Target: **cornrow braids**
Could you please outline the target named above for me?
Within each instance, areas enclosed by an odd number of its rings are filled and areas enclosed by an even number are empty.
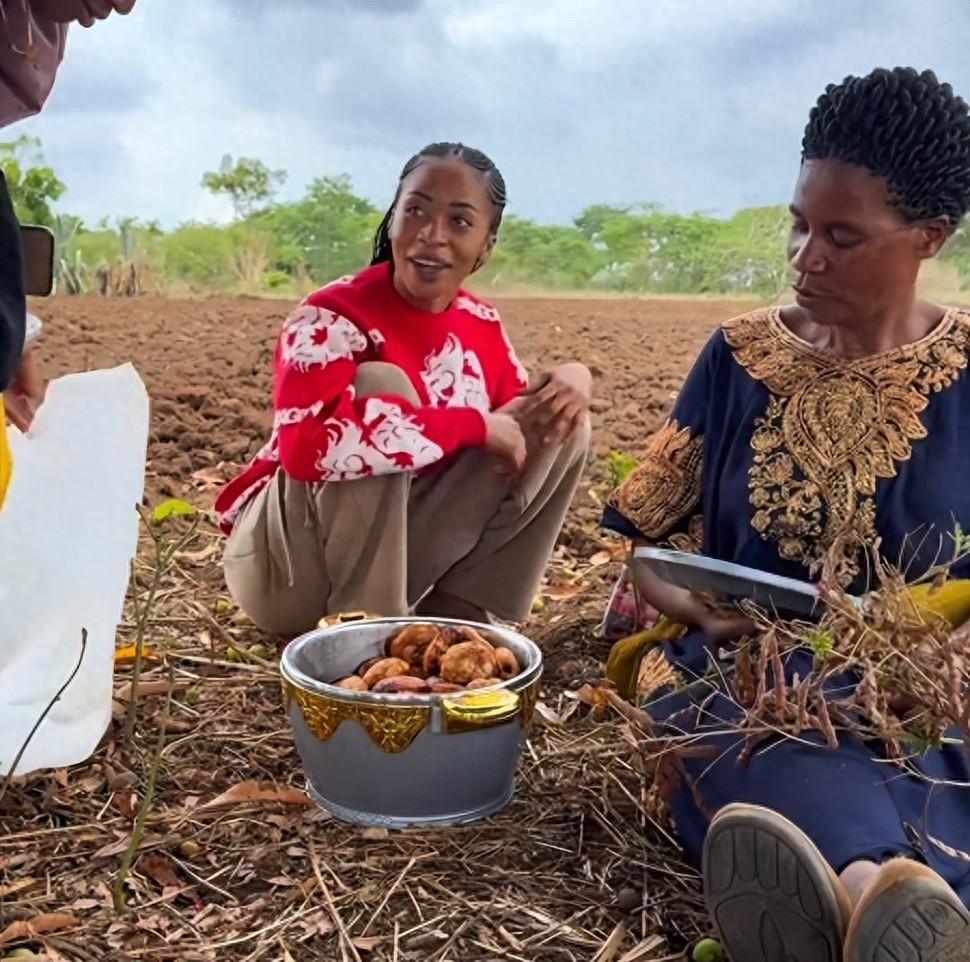
[[[402,170],[393,202],[384,216],[375,234],[371,265],[392,261],[392,253],[389,230],[394,210],[400,195],[402,181],[428,157],[456,157],[485,175],[489,196],[495,208],[491,229],[493,235],[498,231],[507,201],[506,184],[502,175],[492,160],[482,152],[459,143],[442,142],[429,145],[411,158]]]
[[[802,160],[833,158],[862,167],[887,180],[894,208],[908,221],[945,218],[951,232],[956,229],[970,208],[970,116],[967,103],[946,83],[940,83],[933,72],[899,67],[891,69],[878,68],[863,78],[848,76],[841,84],[828,86],[810,113],[802,144]]]

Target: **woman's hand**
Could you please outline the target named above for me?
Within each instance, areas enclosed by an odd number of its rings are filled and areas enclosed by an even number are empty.
[[[513,413],[526,430],[537,433],[544,444],[560,443],[570,436],[588,414],[592,391],[592,375],[586,367],[579,363],[568,363],[557,367],[540,377],[525,394],[515,400]]]
[[[720,645],[738,640],[755,632],[756,627],[752,620],[734,608],[722,607],[712,607],[702,599],[698,598],[697,624],[701,627],[710,643]]]
[[[704,631],[709,647],[715,647],[730,641],[734,641],[754,632],[755,625],[735,608],[713,605],[709,600],[696,593],[665,581],[646,565],[633,559],[631,565],[635,588],[643,599],[671,620],[680,624],[699,627]]]
[[[35,10],[42,16],[56,23],[67,23],[76,22],[85,27],[90,27],[98,20],[105,20],[113,11],[123,15],[131,12],[136,0],[32,0]]]
[[[36,411],[43,402],[46,390],[46,384],[40,375],[39,368],[34,353],[28,349],[23,354],[13,380],[4,395],[4,406],[7,417],[11,423],[21,431],[26,433],[29,429]]]
[[[510,413],[493,412],[485,416],[486,435],[484,447],[487,451],[498,456],[503,462],[501,466],[506,473],[520,474],[524,466],[527,452],[525,438],[518,422]]]

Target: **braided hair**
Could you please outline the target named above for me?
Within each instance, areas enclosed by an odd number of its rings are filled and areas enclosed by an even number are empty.
[[[832,158],[862,167],[887,180],[893,207],[907,221],[945,219],[951,232],[956,229],[970,208],[970,117],[967,103],[946,83],[940,83],[933,72],[899,67],[891,69],[878,68],[863,78],[849,76],[839,85],[829,85],[812,108],[802,143],[802,160]]]
[[[491,232],[494,237],[499,228],[507,200],[506,187],[504,178],[492,160],[482,152],[459,143],[442,142],[429,145],[411,158],[402,169],[394,199],[376,231],[373,247],[372,265],[393,261],[389,231],[393,213],[401,192],[401,185],[406,177],[418,167],[426,157],[457,157],[476,170],[485,174],[489,196],[496,210],[491,225]]]

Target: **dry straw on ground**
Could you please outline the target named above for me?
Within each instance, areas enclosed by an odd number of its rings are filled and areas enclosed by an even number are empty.
[[[595,621],[583,614],[598,611],[607,565],[601,556],[593,570],[559,550],[538,637],[548,656],[543,699],[522,764],[516,801],[505,813],[462,829],[396,833],[346,827],[309,805],[283,709],[274,648],[220,595],[216,534],[203,525],[160,582],[145,634],[148,655],[138,683],[137,722],[129,750],[124,748],[124,721],[132,696],[129,649],[137,629],[134,610],[121,631],[113,726],[92,760],[69,770],[14,780],[0,806],[0,955],[25,946],[43,958],[73,960],[362,960],[572,962],[648,962],[675,956],[704,923],[694,873],[683,865],[665,827],[651,820],[644,805],[645,784],[617,722],[593,719],[575,695],[582,681],[597,677],[606,646],[595,640]],[[123,892],[126,909],[116,913],[111,895],[154,769],[155,795]],[[152,581],[151,545],[146,544],[136,569],[141,592]]]

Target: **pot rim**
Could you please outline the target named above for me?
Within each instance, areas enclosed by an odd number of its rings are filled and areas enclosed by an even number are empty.
[[[471,696],[503,689],[517,691],[527,687],[541,676],[543,665],[542,652],[534,642],[517,631],[501,626],[460,619],[410,616],[372,618],[315,629],[298,636],[287,644],[280,658],[280,672],[285,681],[306,691],[353,704],[381,705],[393,708],[427,707],[440,704],[444,699],[459,699],[465,695]],[[513,639],[527,650],[530,664],[521,672],[509,680],[496,680],[495,685],[463,692],[407,694],[361,692],[341,688],[333,684],[315,679],[298,669],[294,663],[297,653],[309,640],[318,638],[322,635],[331,636],[353,632],[363,626],[385,625],[405,627],[410,624],[431,624],[449,627],[470,627],[499,639]]]

